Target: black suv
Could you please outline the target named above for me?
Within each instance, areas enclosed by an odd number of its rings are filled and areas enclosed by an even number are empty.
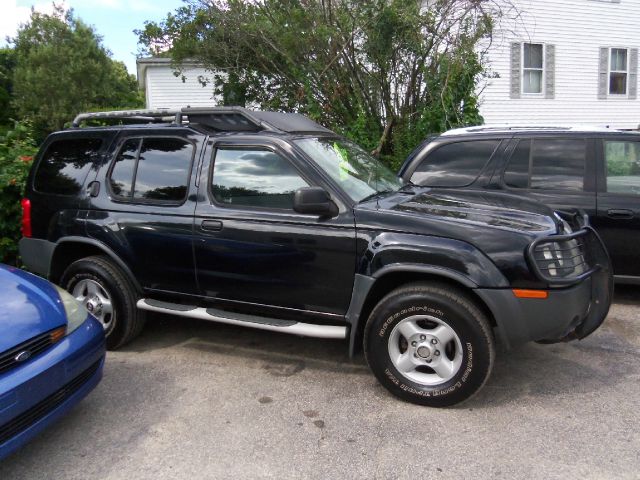
[[[559,215],[543,205],[506,195],[483,192],[439,193],[400,182],[396,176],[359,147],[300,115],[252,111],[239,108],[184,109],[176,111],[137,111],[79,115],[71,129],[52,134],[43,145],[29,177],[24,209],[21,255],[26,266],[64,286],[104,324],[110,349],[131,340],[142,328],[146,312],[151,311],[313,337],[348,339],[352,355],[363,345],[368,363],[379,381],[394,394],[410,401],[432,406],[452,405],[471,396],[487,381],[495,356],[494,331],[507,347],[534,340],[552,342],[584,338],[601,325],[611,302],[612,286],[608,257],[597,235],[580,215]],[[79,128],[82,121],[123,121],[127,118],[140,124]]]
[[[571,127],[489,127],[485,126],[454,130],[429,138],[409,156],[400,171],[400,176],[405,180],[427,187],[502,190],[520,196],[527,196],[560,210],[576,208],[586,212],[609,252],[616,282],[640,284],[640,133],[620,131],[603,128]]]

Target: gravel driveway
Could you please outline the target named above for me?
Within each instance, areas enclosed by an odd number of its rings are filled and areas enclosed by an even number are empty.
[[[72,413],[20,451],[0,464],[0,480],[78,479],[135,480],[242,478],[351,478],[434,478],[638,479],[640,472],[640,288],[620,290],[605,326],[584,341],[547,346],[530,344],[508,353],[499,353],[493,375],[481,393],[460,407],[440,410],[414,406],[397,400],[378,385],[361,358],[349,361],[344,343],[302,338],[169,317],[153,317],[142,336],[123,350],[109,353],[103,382]]]

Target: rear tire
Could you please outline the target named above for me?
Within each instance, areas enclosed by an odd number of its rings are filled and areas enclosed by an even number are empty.
[[[101,321],[105,330],[107,349],[114,350],[126,344],[138,335],[143,328],[146,316],[144,311],[138,310],[136,306],[138,297],[134,287],[122,271],[106,257],[100,256],[92,256],[75,261],[63,273],[60,284],[64,288],[84,304],[88,311]]]
[[[467,400],[480,390],[489,377],[493,366],[495,355],[495,345],[491,328],[484,314],[465,293],[447,285],[419,283],[400,287],[383,298],[373,310],[366,325],[364,335],[364,351],[369,366],[381,384],[395,395],[409,402],[432,407],[446,407]]]

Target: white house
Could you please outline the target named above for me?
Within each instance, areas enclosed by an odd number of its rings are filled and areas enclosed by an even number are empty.
[[[638,96],[638,49],[640,45],[640,0],[499,0],[504,15],[496,20],[495,33],[486,55],[496,77],[488,80],[481,93],[481,112],[487,124],[580,124],[603,125],[619,128],[636,129],[640,123],[640,100]]]
[[[138,58],[137,63],[137,74],[139,86],[145,90],[147,108],[177,108],[185,106],[200,107],[218,105],[222,100],[214,95],[214,88],[211,83],[205,84],[212,79],[211,72],[206,70],[201,66],[195,63],[187,62],[182,65],[182,71],[180,75],[175,74],[169,58]]]
[[[502,16],[496,16],[493,40],[487,47],[487,59],[494,76],[481,85],[481,112],[486,124],[576,124],[603,125],[615,128],[636,129],[640,124],[640,100],[638,96],[638,49],[640,45],[640,0],[493,0],[502,7]],[[153,58],[137,60],[139,84],[146,89],[147,108],[218,105],[221,99],[214,97],[212,84],[203,86],[201,80],[211,78],[211,73],[196,64],[185,63],[182,77],[174,75],[169,59]]]

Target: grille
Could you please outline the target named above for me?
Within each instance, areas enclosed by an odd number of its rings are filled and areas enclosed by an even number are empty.
[[[595,263],[590,260],[591,242],[591,230],[584,229],[569,235],[556,235],[537,240],[531,246],[529,252],[538,276],[550,283],[570,283],[579,280],[592,273],[596,267]]]
[[[58,330],[56,330],[39,335],[11,349],[0,354],[0,373],[20,365],[21,362],[17,361],[15,357],[24,352],[28,352],[28,358],[32,358],[47,349],[54,342],[56,337],[52,334]]]
[[[75,393],[98,369],[101,359],[60,389],[6,424],[0,426],[0,445],[1,445],[30,426],[49,413]]]

